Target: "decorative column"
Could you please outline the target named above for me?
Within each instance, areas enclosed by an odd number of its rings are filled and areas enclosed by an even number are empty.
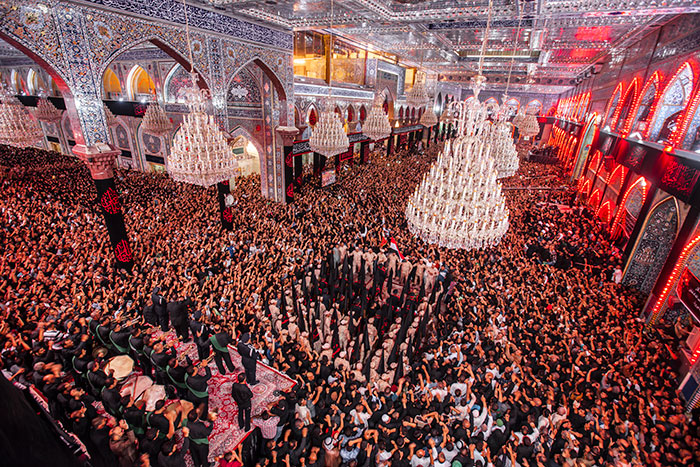
[[[390,134],[387,141],[387,157],[389,157],[390,156],[392,152],[393,142],[394,139],[392,134]]]
[[[427,136],[426,141],[426,149],[430,147],[431,132],[431,128],[433,127],[427,127],[426,130],[427,130],[426,133]]]
[[[365,164],[368,162],[369,148],[369,141],[366,141],[361,143],[360,148],[360,164]]]
[[[230,193],[230,188],[229,181],[225,179],[225,181],[217,183],[217,198],[219,203],[221,218],[222,227],[226,230],[231,231],[233,230],[233,225],[232,221],[233,217],[233,213],[230,207],[226,206],[226,198]]]
[[[339,177],[340,173],[340,154],[336,154],[334,157],[335,170],[336,174],[336,179]]]
[[[276,128],[279,146],[282,146],[284,159],[284,175],[283,182],[285,190],[285,194],[284,198],[286,203],[294,202],[294,186],[295,182],[294,177],[293,145],[295,137],[299,131],[296,127],[285,126],[281,126]]]
[[[320,182],[322,169],[323,165],[323,157],[321,154],[314,152],[313,155],[313,178],[318,181],[320,187]]]
[[[94,181],[97,193],[97,202],[101,207],[115,259],[117,268],[130,270],[133,266],[133,256],[128,241],[123,214],[121,208],[121,202],[115,184],[113,170],[115,158],[122,152],[104,143],[99,143],[93,146],[88,147],[82,144],[77,144],[73,149],[74,154],[86,164]]]

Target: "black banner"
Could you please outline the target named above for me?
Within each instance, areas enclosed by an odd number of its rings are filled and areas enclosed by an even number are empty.
[[[114,178],[100,180],[94,179],[97,193],[97,203],[101,208],[105,221],[116,262],[116,267],[131,270],[133,263],[133,255],[129,245],[125,224],[121,207],[121,201],[116,189]]]
[[[285,162],[284,167],[284,175],[285,197],[285,202],[290,203],[294,201],[294,187],[295,183],[294,174],[294,164],[293,145],[282,147]]]
[[[233,231],[233,225],[232,221],[233,217],[233,213],[230,207],[226,207],[225,203],[225,199],[228,194],[230,194],[230,190],[229,181],[228,180],[221,182],[217,183],[217,197],[219,205],[221,222],[224,229],[229,231]]]
[[[700,321],[700,282],[696,276],[687,268],[685,268],[679,281],[677,287],[677,291],[679,299],[688,310],[692,314],[696,321]]]

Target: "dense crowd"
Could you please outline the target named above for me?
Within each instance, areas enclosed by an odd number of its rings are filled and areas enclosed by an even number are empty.
[[[234,230],[222,231],[214,191],[173,182],[166,176],[118,170],[116,176],[136,265],[131,273],[114,271],[109,242],[87,169],[72,158],[35,150],[0,149],[3,257],[0,264],[2,365],[13,380],[36,385],[52,403],[52,412],[85,442],[94,458],[116,457],[120,465],[183,465],[192,423],[209,426],[215,416],[182,403],[173,411],[159,403],[141,432],[129,413],[135,402],[114,397],[115,382],[107,373],[97,389],[63,376],[100,371],[100,360],[92,355],[98,324],[115,337],[145,330],[155,288],[170,302],[188,299],[195,340],[198,332],[227,332],[234,342],[248,335],[261,360],[296,379],[296,387],[258,417],[275,420],[279,428],[269,436],[257,464],[285,466],[563,466],[696,465],[698,459],[698,424],[684,415],[669,347],[660,344],[654,332],[643,333],[639,297],[619,285],[621,255],[592,215],[574,204],[575,192],[566,187],[555,168],[523,162],[520,173],[505,182],[511,227],[499,246],[485,251],[454,251],[427,245],[407,232],[404,214],[407,199],[435,156],[435,145],[426,154],[406,151],[388,157],[378,150],[369,164],[352,168],[330,189],[304,188],[293,205],[283,205],[261,198],[258,178],[239,179],[233,192]],[[228,466],[242,461],[240,453],[228,453],[218,464]],[[101,400],[111,417],[95,412],[95,401]],[[183,371],[200,370],[196,362],[185,362]],[[532,185],[549,189],[527,190]]]

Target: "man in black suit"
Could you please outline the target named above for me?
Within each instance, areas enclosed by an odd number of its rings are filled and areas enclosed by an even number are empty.
[[[240,373],[237,378],[238,382],[232,384],[232,396],[238,407],[238,418],[239,428],[245,430],[246,432],[250,430],[251,411],[252,399],[253,395],[251,390],[246,383],[246,377],[244,373]]]
[[[239,342],[237,348],[242,360],[242,364],[245,370],[245,374],[247,379],[251,385],[255,385],[259,383],[256,379],[257,353],[250,343],[250,333],[244,333]]]
[[[156,287],[153,291],[151,296],[153,307],[162,331],[167,333],[169,326],[169,320],[168,313],[166,307],[166,301],[164,297],[160,294],[160,288]]]
[[[227,368],[229,372],[234,372],[234,366],[231,360],[228,350],[228,345],[233,342],[229,334],[224,331],[218,323],[214,328],[215,334],[208,337],[213,348],[215,362],[219,371],[222,375],[227,373]],[[226,365],[224,369],[224,361]]]
[[[178,336],[183,342],[187,342],[189,340],[188,313],[189,300],[186,299],[182,300],[169,302],[166,307],[169,318]]]

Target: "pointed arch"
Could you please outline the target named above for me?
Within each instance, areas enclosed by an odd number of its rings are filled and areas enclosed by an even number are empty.
[[[623,274],[623,284],[634,288],[645,294],[650,293],[675,240],[679,227],[680,213],[677,200],[671,196],[667,196],[655,204],[644,221],[642,229],[633,248]]]
[[[614,91],[613,94],[607,104],[602,123],[603,127],[609,126],[612,127],[611,123],[613,114],[614,114],[620,102],[624,85],[624,82],[619,82]]]
[[[262,59],[256,56],[248,60],[236,69],[227,83],[227,89],[230,84],[230,81],[244,68],[252,63],[258,66],[263,72],[269,78],[279,97],[280,101],[287,101],[287,93],[282,83],[270,66]]]
[[[608,223],[610,222],[611,218],[611,205],[610,201],[605,201],[597,211],[597,215],[603,222]]]
[[[367,112],[366,108],[364,104],[362,104],[359,109],[359,121],[363,123],[364,123],[365,120],[367,116]]]
[[[126,91],[128,99],[132,101],[138,100],[139,96],[145,98],[154,92],[156,88],[155,81],[143,67],[139,65],[134,65],[128,73],[126,81]]]
[[[692,98],[683,116],[682,121],[672,139],[672,144],[676,147],[696,152],[700,152],[700,81],[695,86],[695,90]]]
[[[614,131],[621,132],[625,125],[629,113],[637,99],[638,99],[639,77],[635,77],[628,87],[620,104],[617,108],[613,116],[611,127]]]
[[[589,206],[594,210],[598,210],[597,209],[601,200],[601,193],[599,189],[595,189],[591,194],[588,201]]]
[[[633,194],[636,190],[640,190],[641,196],[633,202],[640,210],[645,201],[648,189],[648,184],[645,178],[640,175],[630,186],[625,193],[622,198],[613,223],[610,230],[612,238],[614,239],[618,238],[623,228],[622,222],[625,215],[632,215],[635,221],[639,212],[636,208],[628,207],[628,202],[632,201]]]
[[[526,106],[526,113],[528,112],[532,112],[531,109],[536,109],[536,111],[532,114],[537,115],[542,111],[543,107],[543,103],[538,99],[532,99]]]
[[[632,110],[630,112],[622,132],[624,134],[628,134],[631,132],[645,132],[647,127],[650,113],[655,102],[657,102],[661,94],[661,87],[662,75],[660,71],[656,71],[647,81],[640,92]]]
[[[201,89],[209,89],[209,86],[207,85],[205,75],[201,73],[195,65],[190,63],[186,53],[181,52],[176,47],[166,40],[156,35],[144,38],[140,38],[123,45],[112,53],[101,65],[99,69],[99,76],[103,76],[107,68],[125,52],[142,44],[149,42],[157,47],[168,55],[179,64],[187,71],[191,70],[196,73],[199,77],[197,84]]]
[[[122,88],[121,83],[116,73],[111,68],[107,68],[104,72],[102,82],[103,92],[103,96],[108,99],[112,99],[121,95],[123,91]]]
[[[317,109],[315,103],[311,103],[308,108],[307,110],[306,121],[311,127],[315,126],[318,120],[319,114]]]
[[[686,60],[676,71],[665,87],[654,109],[647,132],[645,136],[648,140],[655,142],[660,139],[672,139],[672,134],[676,132],[673,127],[680,123],[680,119],[678,118],[689,102],[692,91],[696,87],[697,73],[697,64],[691,60]]]

